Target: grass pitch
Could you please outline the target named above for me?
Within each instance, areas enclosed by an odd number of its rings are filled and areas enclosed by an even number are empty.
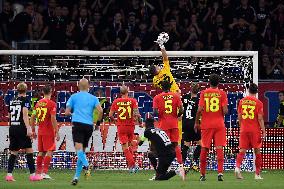
[[[135,174],[130,174],[126,171],[95,171],[89,179],[87,180],[82,176],[77,186],[71,186],[71,180],[75,171],[69,170],[51,170],[49,175],[55,180],[46,180],[38,182],[30,182],[28,179],[29,173],[22,170],[16,170],[13,177],[18,181],[10,183],[3,180],[6,174],[4,170],[0,170],[0,189],[69,189],[73,188],[84,189],[156,189],[221,189],[284,189],[284,170],[280,170],[266,171],[262,173],[264,180],[260,180],[258,181],[254,180],[254,173],[243,172],[244,180],[236,180],[234,176],[234,172],[230,171],[224,173],[225,182],[217,182],[217,172],[209,171],[206,177],[208,181],[202,182],[199,181],[199,173],[191,172],[186,176],[186,181],[182,182],[180,177],[176,176],[170,180],[166,181],[149,181],[148,179],[152,177],[154,172],[152,171],[141,171]]]

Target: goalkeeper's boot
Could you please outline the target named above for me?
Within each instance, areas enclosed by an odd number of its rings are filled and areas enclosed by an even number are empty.
[[[33,182],[35,181],[39,181],[43,179],[41,175],[37,174],[32,174],[31,176],[30,174],[29,180]]]
[[[199,180],[202,181],[206,181],[206,179],[205,175],[201,175]]]
[[[259,174],[255,174],[255,180],[263,180],[263,179]]]
[[[216,180],[220,181],[224,181],[223,174],[221,173],[218,174],[218,179]]]
[[[78,184],[78,179],[76,178],[74,178],[71,183],[71,184],[75,186],[76,185]]]
[[[236,166],[235,171],[235,177],[238,179],[243,179],[242,174],[241,176],[240,168],[237,168]]]

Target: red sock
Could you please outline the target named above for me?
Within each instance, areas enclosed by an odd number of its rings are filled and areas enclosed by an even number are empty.
[[[132,154],[129,149],[125,149],[124,152],[124,154],[126,158],[128,165],[130,168],[134,166],[135,164],[135,162]]]
[[[43,156],[37,156],[36,163],[37,168],[36,171],[37,174],[41,174],[42,172],[42,166],[43,160]]]
[[[200,171],[201,175],[205,176],[207,163],[207,153],[208,153],[207,149],[202,148],[201,150],[200,159]]]
[[[223,149],[216,149],[217,157],[218,169],[218,173],[223,173],[224,159],[224,154]]]
[[[44,160],[43,173],[47,174],[49,167],[52,157],[49,156],[45,156]]]
[[[259,175],[261,170],[262,164],[262,155],[260,154],[256,154],[255,164],[256,168],[255,174],[256,173],[258,175]]]
[[[236,162],[236,168],[240,168],[244,157],[245,155],[246,154],[242,152],[238,152],[240,153],[237,155]]]
[[[180,146],[177,145],[175,148],[176,155],[177,161],[180,165],[181,164],[183,163],[182,159],[182,155]]]

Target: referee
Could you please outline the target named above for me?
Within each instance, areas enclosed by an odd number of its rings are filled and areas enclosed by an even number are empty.
[[[89,83],[87,79],[84,78],[79,81],[79,88],[80,92],[72,95],[67,102],[65,114],[66,116],[72,115],[72,125],[73,123],[72,132],[73,140],[75,147],[76,152],[78,157],[77,162],[76,172],[74,177],[72,181],[72,185],[77,185],[83,167],[87,169],[86,176],[90,176],[91,164],[89,167],[88,159],[87,161],[85,150],[88,145],[89,140],[92,135],[93,131],[93,113],[96,108],[98,111],[98,121],[95,126],[98,127],[102,118],[103,110],[99,102],[98,98],[88,93],[89,89]]]

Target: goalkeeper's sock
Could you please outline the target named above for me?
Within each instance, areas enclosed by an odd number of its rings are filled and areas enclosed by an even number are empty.
[[[223,173],[224,159],[224,154],[223,149],[216,149],[217,157],[218,169],[218,173],[221,174]]]
[[[133,156],[133,155],[128,148],[124,150],[124,154],[126,158],[129,168],[131,168],[135,166],[135,162]]]
[[[43,173],[47,174],[48,172],[48,168],[49,170],[50,163],[52,159],[52,157],[50,156],[45,156],[44,160]]]
[[[201,150],[200,159],[200,172],[202,176],[205,176],[207,163],[207,153],[208,153],[207,149],[202,148]]]
[[[187,156],[189,147],[185,145],[183,145],[182,150],[182,157],[183,163],[185,163]]]
[[[88,167],[89,165],[88,161],[84,152],[82,151],[84,150],[78,150],[77,152],[78,160],[79,158],[82,163],[84,167]]]
[[[8,173],[10,173],[10,175],[13,171],[15,163],[17,156],[13,154],[12,153],[9,157],[8,162]]]
[[[179,145],[178,144],[175,148],[176,155],[177,161],[180,165],[181,164],[183,163],[182,158],[181,149]]]
[[[236,162],[236,168],[240,168],[244,157],[245,155],[246,154],[242,152],[238,152],[240,153],[237,155]]]
[[[261,170],[262,164],[262,156],[263,155],[259,154],[254,155],[256,156],[255,163],[256,169],[255,173],[257,174],[255,175],[259,175]]]
[[[41,174],[42,172],[43,157],[44,156],[37,156],[36,163],[37,169],[36,167],[36,172],[37,174]]]
[[[35,172],[35,162],[33,158],[33,153],[27,153],[26,156],[28,167],[30,171],[30,174],[34,174]]]
[[[79,179],[83,168],[83,164],[80,159],[77,159],[76,167],[76,171],[75,174],[74,179]]]
[[[157,164],[158,164],[157,161],[156,157],[151,153],[149,153],[148,156],[149,159],[151,164],[153,167],[156,172]]]

